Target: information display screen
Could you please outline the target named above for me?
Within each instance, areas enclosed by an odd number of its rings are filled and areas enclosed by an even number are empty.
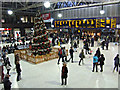
[[[94,28],[117,28],[117,18],[113,17],[109,18],[92,18],[78,19],[73,19],[67,20],[69,19],[64,19],[54,20],[53,23],[55,28],[87,28],[87,29],[91,28],[89,29]]]

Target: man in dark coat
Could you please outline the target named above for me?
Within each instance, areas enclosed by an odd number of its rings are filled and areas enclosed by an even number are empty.
[[[17,81],[19,81],[21,78],[21,70],[20,66],[19,61],[17,61],[16,66],[17,77]]]
[[[7,70],[7,74],[9,75],[9,72],[11,68],[11,65],[8,57],[7,57],[5,65]]]
[[[98,57],[99,58],[101,54],[100,52],[100,48],[98,48],[96,52],[96,53]]]
[[[106,50],[108,50],[109,42],[107,39],[106,44]]]
[[[104,51],[105,42],[106,41],[102,41],[101,45],[102,43],[102,48]]]
[[[4,79],[3,82],[4,86],[4,90],[11,90],[11,84],[12,84],[9,79],[9,75],[7,74]]]
[[[73,51],[77,52],[77,43],[75,41],[74,45],[74,49],[76,50]]]
[[[105,59],[104,55],[102,53],[100,57],[98,60],[100,63],[100,68],[101,68],[100,72],[103,72],[103,67]]]
[[[82,64],[84,64],[83,59],[84,58],[85,58],[84,52],[83,48],[79,55],[80,59],[79,64],[81,66],[80,64],[82,60]]]
[[[68,68],[67,68],[65,63],[63,63],[62,72],[61,76],[62,82],[61,86],[62,85],[64,84],[66,85],[67,83],[67,78]],[[65,84],[64,82],[63,80],[65,79]]]
[[[89,47],[87,42],[85,43],[86,55],[88,53],[89,55]]]
[[[92,36],[91,41],[91,47],[94,47],[94,38]]]
[[[117,72],[118,72],[119,60],[119,54],[117,54],[117,55],[114,59],[114,66],[115,64],[113,71],[114,73],[115,67]]]
[[[69,49],[70,57],[69,62],[70,60],[71,58],[72,60],[71,62],[73,63],[73,53],[74,51],[72,47],[71,47],[70,51]]]
[[[77,45],[79,48],[79,37],[77,40]]]
[[[17,53],[15,56],[15,66],[17,62],[17,61],[21,61],[19,59],[19,55]]]
[[[59,64],[61,57],[63,62],[62,53],[62,48],[60,49],[58,49],[58,55],[59,57],[57,65],[58,64]]]

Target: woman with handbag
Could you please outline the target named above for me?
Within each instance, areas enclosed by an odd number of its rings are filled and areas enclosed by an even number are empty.
[[[100,72],[103,72],[103,67],[105,59],[104,55],[102,53],[98,61],[100,62],[100,68],[101,68]]]
[[[98,72],[97,66],[98,64],[98,58],[96,53],[93,57],[93,68],[92,72],[94,72],[94,68],[96,67],[96,72]]]

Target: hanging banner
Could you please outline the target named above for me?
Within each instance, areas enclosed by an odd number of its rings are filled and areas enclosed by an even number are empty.
[[[69,19],[54,20],[53,23],[55,28],[78,28],[85,29],[83,28],[89,29],[100,28],[98,29],[103,28],[117,28],[118,18],[114,17],[109,17],[111,18],[106,17],[108,18],[92,18],[78,19],[71,19],[67,20]]]

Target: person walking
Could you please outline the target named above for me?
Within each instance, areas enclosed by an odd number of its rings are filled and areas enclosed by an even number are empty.
[[[85,58],[84,52],[82,48],[81,54],[80,52],[79,57],[80,57],[79,66],[82,60],[82,64],[84,64],[83,59],[84,58]]]
[[[87,39],[88,46],[90,46],[91,41],[89,36]]]
[[[94,38],[92,36],[91,41],[91,47],[94,47]]]
[[[72,60],[71,62],[73,63],[73,53],[74,51],[72,47],[71,47],[69,51],[70,55],[70,59],[68,60],[69,62],[71,58]]]
[[[67,85],[67,79],[68,75],[67,77],[68,71],[68,67],[67,69],[66,63],[63,63],[62,71],[61,75],[62,83],[61,85]],[[64,81],[65,78],[65,83]]]
[[[15,56],[15,61],[14,62],[16,67],[17,60],[18,61],[20,61],[19,56],[17,53]],[[15,67],[13,70],[15,70],[17,68]]]
[[[17,61],[16,66],[17,77],[17,81],[19,81],[21,78],[21,70],[19,61]]]
[[[86,54],[89,54],[89,47],[87,42],[86,41],[85,46]]]
[[[113,72],[114,72],[115,68],[118,73],[119,61],[119,54],[117,54],[117,55],[114,59],[114,67]]]
[[[109,42],[107,39],[106,44],[106,50],[108,50]]]
[[[77,43],[75,41],[74,46],[74,51],[77,52]]]
[[[104,50],[105,43],[104,39],[101,44],[102,44],[102,50]]]
[[[103,72],[103,67],[105,59],[104,55],[102,53],[100,57],[98,60],[99,63],[100,61],[100,68],[101,68],[100,72]]]
[[[4,61],[4,65],[6,62],[6,53],[4,49],[3,49],[2,53],[2,57]]]
[[[96,52],[96,53],[98,57],[99,58],[101,54],[100,52],[100,48],[98,48]]]
[[[79,48],[79,37],[77,40],[77,45]]]
[[[4,90],[11,90],[11,84],[12,84],[9,79],[10,76],[7,74],[4,79],[3,82],[4,86]]]
[[[11,68],[11,66],[8,56],[6,60],[5,66],[7,70],[7,74],[9,75],[9,72]]]
[[[59,65],[60,60],[62,57],[62,49],[58,49],[58,55],[59,57],[57,65],[58,63]],[[63,60],[62,59],[62,61],[63,61]]]
[[[96,53],[93,57],[93,68],[92,72],[94,72],[94,68],[96,67],[96,72],[98,72],[98,67],[97,69],[98,62],[98,58]]]
[[[65,60],[67,63],[67,57],[65,47],[63,47],[62,52],[62,59],[63,63]]]

